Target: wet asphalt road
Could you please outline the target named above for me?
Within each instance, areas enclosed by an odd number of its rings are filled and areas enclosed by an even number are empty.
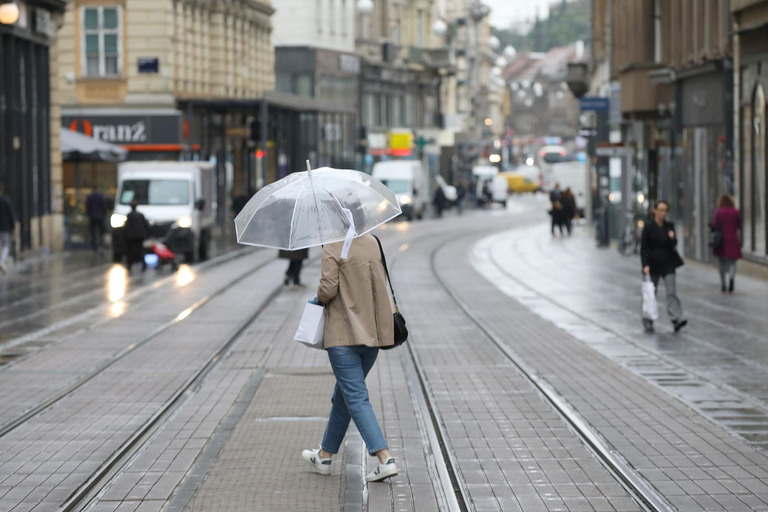
[[[137,264],[130,275],[123,265],[113,263],[111,252],[108,248],[101,254],[96,254],[89,250],[70,251],[58,254],[35,257],[11,267],[7,275],[0,277],[0,350],[6,345],[12,345],[54,325],[70,322],[80,315],[105,304],[117,303],[133,292],[159,283],[173,273],[168,267],[149,269],[143,274]],[[212,259],[242,248],[235,243],[234,234],[227,232],[215,235],[211,245],[210,255]],[[17,351],[3,350],[0,354],[0,365],[18,356]],[[190,271],[199,262],[190,266],[181,264],[181,276]]]

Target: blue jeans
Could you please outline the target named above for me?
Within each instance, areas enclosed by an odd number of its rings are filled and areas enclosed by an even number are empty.
[[[371,455],[380,450],[386,449],[387,445],[369,399],[365,378],[375,362],[379,348],[361,345],[355,346],[329,347],[327,351],[336,379],[336,383],[332,398],[332,407],[321,446],[324,451],[334,454],[338,452],[348,427],[351,418],[354,422]]]

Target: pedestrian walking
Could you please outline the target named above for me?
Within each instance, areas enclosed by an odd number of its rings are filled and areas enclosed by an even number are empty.
[[[561,197],[561,203],[563,207],[562,220],[567,230],[568,235],[571,236],[573,222],[576,212],[577,207],[574,194],[572,192],[570,187],[567,187]]]
[[[467,192],[467,188],[466,183],[462,181],[458,183],[456,187],[457,191],[457,199],[456,203],[457,209],[458,214],[461,215],[463,211],[463,207]]]
[[[555,236],[555,228],[558,228],[561,236],[564,234],[563,229],[565,226],[565,214],[562,202],[563,196],[562,198],[563,192],[560,188],[560,184],[556,183],[554,187],[550,192],[550,199],[551,207],[550,211],[551,219],[551,232],[552,236]]]
[[[15,219],[12,205],[10,200],[5,194],[4,184],[0,183],[0,272],[5,274],[7,270],[7,260],[10,252],[11,244],[11,236],[15,228]]]
[[[103,250],[103,240],[107,210],[107,203],[105,197],[99,190],[98,185],[94,185],[92,192],[86,197],[86,212],[89,219],[92,249],[94,253],[101,253]]]
[[[664,280],[665,285],[668,315],[672,321],[675,333],[687,325],[681,302],[676,293],[676,269],[683,265],[683,261],[676,249],[677,241],[674,224],[666,220],[670,205],[665,200],[660,200],[655,203],[653,214],[653,220],[645,224],[641,237],[641,259],[643,274],[650,277],[656,290],[660,279]],[[646,332],[653,332],[653,320],[643,318],[643,322]]]
[[[290,260],[284,279],[284,285],[289,285],[292,281],[295,287],[304,287],[300,279],[300,273],[303,265],[303,261],[307,259],[309,254],[308,249],[302,249],[293,251],[283,250],[279,250],[278,258]]]
[[[435,208],[436,216],[438,218],[442,217],[443,211],[446,207],[447,203],[447,199],[445,194],[441,186],[437,185],[434,192],[433,199],[433,203]]]
[[[327,475],[331,474],[331,457],[339,451],[350,421],[353,420],[365,443],[370,455],[378,457],[378,465],[365,477],[368,482],[380,481],[398,474],[398,469],[391,455],[370,401],[365,378],[375,363],[380,347],[394,345],[393,307],[387,287],[387,280],[378,242],[371,234],[353,240],[346,259],[341,257],[343,243],[326,244],[323,248],[320,279],[317,298],[326,308],[324,343],[336,380],[332,398],[332,406],[320,448],[302,451],[302,457],[319,473]]]
[[[713,249],[714,254],[718,259],[718,265],[721,281],[721,291],[733,293],[735,284],[736,261],[742,257],[740,238],[740,232],[742,224],[741,213],[735,206],[734,199],[731,195],[725,194],[718,197],[717,208],[714,213],[711,226],[714,232],[719,232],[719,243],[715,242]],[[726,277],[728,278],[726,289]]]
[[[131,211],[127,216],[125,231],[125,235],[127,243],[127,267],[130,272],[134,263],[141,262],[142,266],[142,272],[146,270],[147,266],[144,257],[144,242],[148,237],[150,233],[150,226],[144,215],[137,210],[137,201],[135,199],[130,202]]]

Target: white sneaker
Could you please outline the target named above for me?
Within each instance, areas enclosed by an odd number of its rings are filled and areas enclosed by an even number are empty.
[[[376,468],[366,476],[366,482],[374,482],[381,481],[399,474],[394,458],[388,458],[385,464],[378,463]]]
[[[325,475],[331,475],[331,465],[332,459],[330,458],[325,459],[318,457],[319,449],[312,450],[302,450],[302,458],[310,464],[319,473]]]

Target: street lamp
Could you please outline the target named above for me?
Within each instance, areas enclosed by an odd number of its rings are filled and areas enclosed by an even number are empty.
[[[367,15],[371,13],[374,9],[374,5],[372,0],[358,0],[357,5],[357,9],[359,13],[363,15]]]
[[[448,26],[445,21],[441,19],[437,19],[433,25],[433,32],[440,37],[445,36],[448,30]]]
[[[16,23],[20,17],[20,13],[19,8],[16,4],[11,2],[12,3],[4,3],[0,4],[0,24],[8,25],[12,25]]]

